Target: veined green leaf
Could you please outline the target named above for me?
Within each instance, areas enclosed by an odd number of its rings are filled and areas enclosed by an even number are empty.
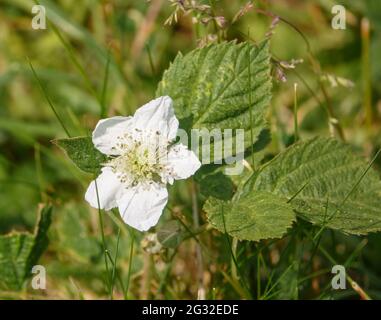
[[[74,138],[59,139],[52,141],[64,150],[68,156],[78,167],[80,169],[86,172],[98,174],[101,168],[101,164],[107,160],[107,156],[103,154],[94,147],[91,137],[76,137]]]
[[[281,238],[295,219],[295,215],[291,206],[283,199],[270,193],[261,191],[251,193],[247,193],[238,198],[231,201],[224,201],[213,198],[209,198],[205,204],[204,209],[207,213],[208,219],[213,226],[222,232],[226,232],[230,235],[241,240],[248,240],[257,241],[270,238]]]
[[[41,211],[39,220],[34,234],[26,233],[12,233],[8,235],[0,236],[0,287],[9,290],[18,290],[22,289],[26,279],[30,276],[32,267],[36,264],[38,260],[47,247],[48,243],[47,232],[51,222],[52,206],[45,206]]]
[[[254,142],[261,131],[266,128],[265,114],[271,98],[270,58],[267,41],[255,45],[248,43],[239,43],[232,42],[217,44],[213,44],[203,48],[194,50],[185,55],[179,54],[164,74],[157,91],[157,96],[168,95],[174,100],[174,106],[177,117],[181,119],[191,119],[193,129],[204,129],[245,129],[245,149],[251,144],[251,129],[253,133]],[[214,144],[222,143],[224,138],[218,140],[214,139]],[[252,111],[252,124],[249,118]],[[229,149],[227,154],[232,154]]]
[[[365,160],[355,154],[351,147],[334,139],[321,137],[295,144],[276,157],[251,177],[244,188],[244,193],[254,193],[259,190],[266,191],[278,196],[287,198],[300,217],[319,225],[341,230],[353,234],[363,234],[381,230],[381,183],[376,171],[369,167]]]

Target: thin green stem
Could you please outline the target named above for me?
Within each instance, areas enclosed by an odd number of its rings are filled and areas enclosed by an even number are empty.
[[[322,74],[320,65],[314,55],[310,44],[308,39],[300,29],[292,23],[284,18],[278,16],[279,20],[289,26],[299,34],[302,38],[306,45],[307,53],[308,58],[311,65],[315,74],[318,78],[318,82],[323,95],[326,102],[326,108],[329,115],[329,127],[335,128],[341,140],[345,141],[344,131],[343,130],[338,119],[335,116],[334,110],[331,103],[329,96],[322,79]],[[274,17],[274,14],[264,11],[266,10],[258,9],[257,10],[259,13]]]
[[[225,217],[224,212],[223,206],[221,205],[221,213],[224,229],[224,235],[227,242],[227,245],[228,247],[236,269],[238,271],[239,277],[243,287],[246,294],[244,294],[252,299],[252,296],[248,287],[242,275],[242,273],[240,269],[235,255],[233,251],[232,252],[232,247],[230,239],[230,237],[227,232],[226,229]]]
[[[260,262],[260,258],[261,254],[259,250],[258,249],[257,260],[257,297],[258,301],[261,295],[261,275]]]
[[[43,93],[45,98],[58,121],[68,137],[72,137],[71,136],[69,132],[64,123],[58,114],[46,91],[35,70],[30,60],[28,58],[28,62],[32,71],[33,74],[38,83],[40,88]]]
[[[231,261],[231,265],[232,275],[234,279],[239,281],[239,275],[238,275],[236,266],[234,262],[234,260],[232,257]],[[233,237],[232,244],[232,251],[234,254],[235,257],[237,253],[238,242],[238,239],[234,238]]]
[[[110,51],[108,51],[107,56],[107,60],[105,70],[105,74],[102,88],[101,99],[101,111],[100,116],[101,118],[105,118],[107,114],[107,107],[106,102],[107,90],[109,74],[110,60]]]
[[[95,178],[95,186],[97,199],[98,213],[99,222],[101,233],[101,238],[104,256],[106,271],[106,285],[109,291],[111,291],[110,284],[109,274],[109,270],[107,256],[108,251],[107,250],[105,239],[104,231],[104,227],[102,213],[100,207],[99,195],[98,190],[97,181]]]
[[[119,247],[121,232],[121,228],[119,228],[118,231],[117,237],[116,250],[115,254],[113,267],[111,279],[111,280],[110,299],[113,300],[113,294],[115,282],[117,270],[117,260],[119,251]]]
[[[346,274],[346,278],[347,280],[351,285],[354,290],[359,294],[362,299],[368,300],[372,300],[370,296],[354,281],[348,274]],[[322,246],[319,246],[319,249],[323,254],[332,264],[336,265],[338,264],[329,254]]]
[[[196,248],[197,264],[197,269],[198,287],[197,298],[203,300],[205,299],[205,290],[203,276],[204,278],[204,269],[202,252],[201,247],[197,241],[195,244]],[[192,208],[193,226],[197,231],[200,227],[199,216],[197,197],[196,186],[195,182],[191,179],[191,188],[192,204]]]
[[[299,139],[299,132],[298,123],[297,114],[298,110],[297,97],[297,83],[295,83],[294,86],[294,133],[295,139],[294,137],[294,142],[297,142]]]
[[[125,300],[129,299],[128,298],[128,293],[130,285],[131,274],[132,268],[132,264],[134,247],[134,243],[135,239],[134,232],[133,230],[129,229],[131,240],[129,256],[128,269],[127,283],[126,284],[124,295]]]
[[[102,104],[101,100],[93,87],[92,83],[90,79],[86,73],[85,70],[80,63],[74,53],[70,45],[63,37],[56,26],[50,22],[50,26],[55,34],[56,34],[60,41],[63,45],[68,54],[70,59],[73,63],[81,75],[84,81],[86,86],[91,93],[96,99],[102,108]]]
[[[350,197],[359,185],[365,176],[369,171],[378,157],[381,152],[381,148],[380,148],[367,167],[356,182],[352,187],[343,200],[339,205],[336,210],[332,213],[325,223],[326,223],[332,220],[338,211],[340,211],[342,207]]]
[[[155,67],[153,61],[152,53],[149,45],[147,43],[146,48],[147,52],[150,66],[151,67],[151,71],[153,76],[156,76],[156,72]]]
[[[268,299],[274,295],[274,293],[270,295],[269,295],[276,287],[288,272],[293,266],[294,266],[295,262],[291,264],[290,264],[282,274],[275,282],[270,288],[270,289],[266,291],[262,297],[263,300]]]
[[[254,146],[254,142],[253,123],[253,105],[252,96],[251,75],[251,48],[249,45],[248,54],[248,63],[249,85],[249,107],[250,127],[250,135],[251,153],[251,157],[252,167],[254,171],[255,169]],[[250,29],[248,29],[248,39],[250,39]]]
[[[367,300],[372,300],[370,296],[364,291],[364,289],[359,286],[357,282],[355,282],[346,272],[346,276],[345,274],[347,280],[351,285],[354,291],[355,291],[359,294],[362,299]],[[328,260],[334,265],[338,265],[338,262],[329,254],[327,250],[325,250],[323,246],[321,245],[322,244],[318,245],[319,250],[326,258]],[[362,241],[359,245],[357,249],[355,251],[350,257],[350,259],[353,259],[354,255],[361,251],[364,246],[365,244],[366,246],[366,242]],[[316,244],[313,236],[311,236],[309,232],[305,231],[304,230],[305,235],[314,243]]]
[[[363,89],[362,87],[363,95],[363,106],[365,114],[366,124],[369,131],[372,125],[373,120],[372,97],[371,71],[370,64],[370,23],[368,19],[364,17],[361,21],[361,29],[362,51],[362,81]]]

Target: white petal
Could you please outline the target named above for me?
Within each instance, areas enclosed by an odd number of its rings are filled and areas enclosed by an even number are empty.
[[[128,130],[129,126],[132,122],[131,121],[132,117],[125,117],[117,116],[100,120],[93,131],[92,138],[93,143],[96,148],[103,153],[109,155],[119,155],[120,153],[115,148],[117,141],[117,137],[121,135]]]
[[[98,197],[99,199],[99,205],[100,209],[109,210],[117,206],[116,200],[121,197],[123,192],[123,188],[124,188],[122,184],[110,168],[103,168],[101,174],[97,178],[97,179],[91,182],[86,192],[85,196],[85,200],[93,207],[98,209]]]
[[[158,131],[165,136],[170,140],[175,140],[179,124],[174,112],[172,99],[168,96],[163,96],[153,100],[139,108],[135,113],[133,119],[135,127],[139,129],[144,130],[149,129],[154,131]]]
[[[141,231],[146,231],[157,224],[158,221],[168,200],[168,193],[166,188],[157,184],[152,184],[148,190],[145,190],[139,186],[126,190],[121,198],[117,201],[120,214],[125,223]]]
[[[175,179],[186,179],[192,175],[200,168],[201,164],[199,160],[194,152],[190,150],[188,150],[186,146],[182,144],[176,144],[169,149],[168,155],[167,164],[170,168],[172,172],[171,176]],[[170,184],[172,182],[169,180]]]

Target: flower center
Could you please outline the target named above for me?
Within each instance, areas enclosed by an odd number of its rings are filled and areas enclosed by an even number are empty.
[[[163,182],[162,177],[165,171],[165,162],[168,151],[169,141],[162,136],[157,130],[156,132],[148,131],[148,132],[136,129],[119,137],[116,147],[121,155],[110,160],[106,165],[112,168],[113,172],[117,175],[118,179],[127,187],[132,187],[139,184],[148,185],[154,182]]]

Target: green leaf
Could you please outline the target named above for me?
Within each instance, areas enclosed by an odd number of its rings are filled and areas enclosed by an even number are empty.
[[[77,137],[73,138],[59,139],[52,141],[65,151],[69,158],[76,164],[78,168],[86,172],[98,174],[101,168],[101,165],[107,161],[107,156],[103,154],[94,147],[91,137]]]
[[[192,119],[192,128],[221,129],[245,129],[245,148],[251,145],[251,127],[253,132],[253,144],[261,131],[266,128],[265,116],[271,97],[270,59],[268,42],[264,41],[258,44],[227,42],[219,44],[213,44],[203,48],[194,50],[185,55],[179,54],[164,74],[157,90],[157,96],[168,95],[173,99],[175,112],[179,119]]]
[[[226,232],[232,236],[241,240],[248,240],[257,241],[270,238],[281,238],[295,219],[295,215],[291,207],[285,200],[267,192],[259,192],[247,193],[237,199],[230,201],[223,201],[213,198],[209,198],[205,204],[204,209],[207,213],[208,218],[210,223],[221,232]]]
[[[216,172],[218,173],[211,174],[204,177],[200,182],[200,191],[203,195],[207,197],[211,196],[223,200],[229,200],[233,197],[234,193],[234,185],[232,181],[229,177],[225,175],[221,172]]]
[[[48,243],[47,232],[51,222],[52,206],[45,206],[41,211],[39,220],[34,234],[26,233],[12,233],[8,235],[0,236],[0,288],[3,288],[7,290],[21,290],[24,284],[26,279],[30,276],[32,267],[37,263],[40,257],[47,247]]]
[[[302,218],[319,225],[341,230],[353,234],[363,234],[381,230],[381,183],[377,172],[368,166],[365,160],[355,154],[351,147],[334,139],[320,137],[293,145],[273,159],[249,179],[243,190],[249,193],[259,190],[270,192],[275,195],[289,199],[292,206]]]

